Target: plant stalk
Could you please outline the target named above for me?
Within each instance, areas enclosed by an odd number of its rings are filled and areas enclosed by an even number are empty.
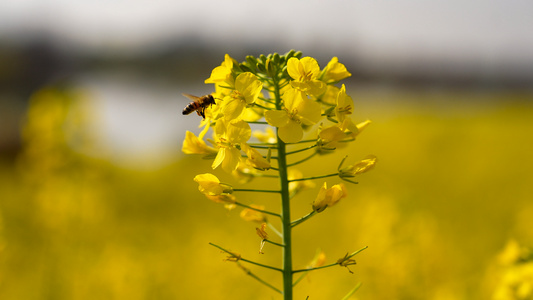
[[[293,300],[293,284],[292,261],[292,242],[291,231],[290,200],[288,174],[287,156],[286,145],[279,137],[278,132],[276,132],[277,139],[278,161],[278,169],[280,181],[281,206],[282,238],[284,247],[282,249],[283,253],[282,257],[283,287],[283,300]],[[276,109],[281,110],[282,108],[279,81],[278,83],[277,78],[273,78],[274,88],[274,92],[276,103]]]
[[[281,189],[281,195],[282,207],[281,212],[282,224],[283,246],[284,244],[283,251],[283,290],[284,300],[292,300],[292,258],[291,235],[290,199],[288,185],[289,182],[287,178],[288,177],[286,157],[286,150],[285,143],[278,138],[278,155],[279,173]]]

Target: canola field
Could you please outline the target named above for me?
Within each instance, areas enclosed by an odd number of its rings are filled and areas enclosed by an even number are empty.
[[[350,299],[533,299],[533,233],[533,97],[531,93],[455,91],[355,90],[350,92],[355,102],[354,120],[372,119],[372,123],[350,147],[337,150],[355,161],[373,153],[380,159],[375,169],[359,176],[357,185],[347,185],[349,197],[294,229],[294,266],[304,268],[313,258],[318,248],[324,252],[328,263],[365,246],[369,247],[355,257],[357,264],[348,269],[335,267],[311,272],[295,287],[295,299],[340,299],[360,281],[362,286]],[[210,172],[210,161],[177,153],[175,162],[156,170],[143,171],[121,168],[105,158],[105,150],[95,147],[93,133],[87,131],[88,124],[97,120],[82,104],[81,96],[72,91],[47,89],[33,95],[22,134],[24,143],[16,161],[3,161],[0,167],[0,299],[281,299],[277,293],[256,281],[209,243],[215,243],[264,264],[279,265],[280,250],[268,243],[261,254],[257,253],[260,240],[254,231],[258,225],[239,218],[240,209],[229,211],[200,194],[193,179],[196,174]],[[300,169],[306,176],[338,169],[339,155],[323,155],[303,164]],[[293,219],[307,214],[323,180],[294,198]],[[244,195],[240,202],[267,206],[276,211],[279,204],[266,196]],[[279,273],[242,264],[275,286],[281,286]],[[275,178],[258,178],[253,183],[256,187],[277,185]],[[91,153],[102,152],[97,159],[74,149],[90,149]],[[327,185],[339,183],[339,178],[330,178]],[[232,178],[224,177],[225,181],[238,185]]]

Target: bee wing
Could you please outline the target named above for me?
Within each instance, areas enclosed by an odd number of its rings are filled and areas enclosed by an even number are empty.
[[[182,93],[182,95],[194,101],[197,101],[201,98],[187,93]]]

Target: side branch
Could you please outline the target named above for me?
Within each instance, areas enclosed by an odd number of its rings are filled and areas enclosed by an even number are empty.
[[[269,243],[280,247],[284,247],[284,245],[282,244],[277,243],[267,239],[264,240],[264,241]]]
[[[255,208],[244,204],[236,201],[233,203],[239,206],[247,208],[258,212],[275,216],[281,218],[281,215],[278,214],[273,212],[268,211]]]
[[[300,159],[302,160],[286,165],[289,167],[297,165],[302,163],[310,159],[316,155],[317,155],[317,152],[315,152],[313,153],[307,157],[303,159]]]
[[[256,265],[261,267],[278,271],[283,272],[283,270],[278,268],[267,265],[262,264],[249,260],[243,258],[239,256],[237,259],[237,261],[241,261]],[[235,257],[235,254],[215,244],[211,243],[208,243],[211,245],[219,249],[224,252],[229,254],[233,257]]]
[[[314,139],[309,139],[307,140],[302,140],[298,142],[292,143],[284,143],[287,145],[291,145],[304,143],[315,142],[318,140]]]
[[[303,181],[308,180],[319,179],[324,178],[331,177],[339,175],[339,173],[334,173],[332,174],[324,175],[311,177],[301,178],[289,180],[289,182]]]
[[[234,192],[256,192],[273,193],[280,193],[280,191],[278,190],[268,190],[250,189],[233,189]]]
[[[257,103],[253,103],[254,106],[261,108],[265,110],[272,110],[275,108],[271,108],[263,106]],[[259,124],[269,124],[266,122],[262,122]]]
[[[322,269],[326,268],[331,267],[339,264],[336,262],[331,264],[318,267],[304,269],[294,270],[293,273],[305,272],[310,271],[321,269]]]
[[[288,155],[295,154],[301,152],[312,149],[318,146],[317,145],[316,143],[315,145],[314,145],[304,148],[301,149],[288,152],[285,154]]]
[[[257,124],[268,125],[268,123],[263,121],[247,121],[248,124]]]
[[[292,222],[291,223],[291,227],[294,227],[302,223],[316,214],[316,211],[313,210],[313,211],[302,217]]]
[[[331,264],[318,267],[302,269],[297,270],[293,270],[293,273],[305,272],[310,271],[331,267],[336,265],[345,266],[345,267],[349,265],[355,264],[355,262],[356,261],[352,260],[352,257],[364,250],[368,248],[368,246],[366,246],[350,254],[347,254],[336,262]]]

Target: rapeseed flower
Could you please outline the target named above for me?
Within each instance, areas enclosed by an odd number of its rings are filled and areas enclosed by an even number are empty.
[[[345,185],[342,183],[334,185],[330,188],[327,188],[327,183],[324,183],[319,192],[312,206],[314,211],[318,213],[321,212],[327,208],[332,206],[339,202],[343,198],[347,197],[347,191]]]
[[[217,149],[209,146],[200,138],[195,135],[191,131],[186,131],[186,136],[182,148],[182,152],[186,154],[196,154],[213,155],[217,153]]]
[[[271,165],[269,161],[263,157],[261,153],[247,144],[242,142],[241,146],[241,150],[245,152],[247,156],[247,161],[246,159],[247,164],[253,167],[254,168],[261,170],[266,170],[270,169]]]
[[[326,83],[326,84],[330,84],[338,82],[342,80],[351,76],[352,74],[348,72],[344,64],[338,62],[338,58],[334,56],[320,74],[319,79]]]
[[[319,121],[321,117],[321,106],[317,103],[304,97],[301,92],[295,89],[289,89],[282,96],[284,106],[282,110],[270,110],[265,112],[265,119],[269,124],[278,128],[278,134],[280,139],[287,143],[295,143],[301,140],[303,136],[303,130],[301,124],[308,125],[312,125]]]
[[[247,72],[238,75],[234,83],[234,90],[227,96],[224,99],[222,111],[226,120],[233,120],[240,117],[246,107],[251,106],[258,98],[261,92],[263,85],[253,73]]]
[[[305,57],[301,59],[295,58],[293,57],[288,60],[287,65],[287,71],[290,76],[294,80],[291,83],[292,87],[304,92],[309,95],[318,96],[325,92],[326,84],[318,79],[320,73],[320,69],[318,63],[314,58],[310,57]]]
[[[232,193],[233,191],[232,187],[226,184],[221,183],[219,179],[215,175],[208,173],[200,174],[194,177],[194,181],[196,181],[199,185],[198,189],[202,193],[209,195],[220,195],[224,193]]]
[[[225,58],[221,65],[213,69],[211,76],[207,79],[205,81],[206,84],[210,83],[221,84],[227,84],[231,83],[233,66],[238,63],[226,53]]]
[[[230,121],[226,121],[223,119],[218,119],[215,128],[215,135],[218,148],[218,152],[212,166],[213,170],[220,166],[221,166],[224,171],[230,173],[237,168],[241,156],[239,147],[241,143],[245,143],[251,136],[251,130],[249,124],[241,120]]]
[[[373,155],[369,155],[364,159],[353,165],[350,165],[346,167],[342,168],[339,167],[339,175],[341,178],[348,177],[354,177],[354,176],[359,174],[364,173],[374,168],[374,167],[377,162],[377,157]]]

